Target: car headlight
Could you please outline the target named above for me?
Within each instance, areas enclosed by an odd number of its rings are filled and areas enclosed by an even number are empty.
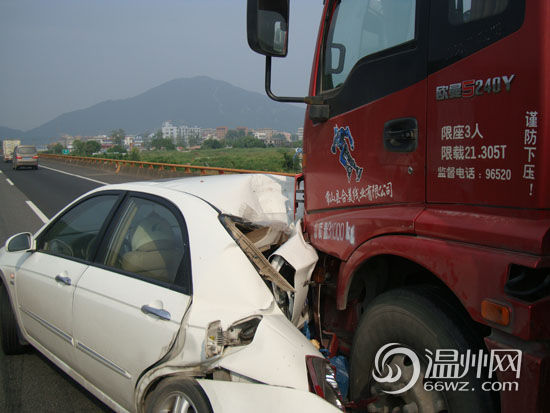
[[[335,406],[340,410],[345,411],[341,393],[336,380],[336,372],[332,365],[324,358],[313,356],[306,356],[306,366],[307,366],[310,389],[313,392]]]
[[[221,354],[226,346],[240,346],[250,344],[254,337],[259,324],[263,316],[255,315],[233,323],[226,331],[223,331],[220,320],[209,323],[206,333],[205,346],[205,354],[207,358],[210,358]]]

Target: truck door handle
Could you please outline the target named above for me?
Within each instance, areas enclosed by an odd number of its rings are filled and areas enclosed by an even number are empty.
[[[71,280],[69,277],[65,276],[58,275],[55,277],[55,281],[62,283],[69,286],[71,285]]]
[[[418,124],[416,118],[401,118],[388,121],[384,125],[383,139],[386,150],[393,152],[411,152],[415,151],[418,145]]]
[[[163,320],[171,320],[171,315],[168,311],[161,309],[155,308],[148,305],[144,305],[141,307],[141,311],[146,314],[150,314],[155,316]]]

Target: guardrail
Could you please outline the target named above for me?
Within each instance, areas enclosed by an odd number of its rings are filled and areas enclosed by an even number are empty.
[[[54,159],[59,159],[67,161],[79,161],[93,164],[112,165],[116,168],[114,173],[119,173],[124,166],[136,167],[142,169],[156,170],[161,171],[165,170],[175,172],[179,171],[190,175],[194,171],[198,171],[200,175],[219,174],[227,174],[225,173],[238,174],[253,173],[270,174],[295,177],[296,174],[280,172],[259,171],[227,168],[191,165],[183,164],[172,164],[156,162],[135,161],[127,160],[121,160],[105,158],[85,157],[80,156],[62,155],[40,153],[38,157]]]

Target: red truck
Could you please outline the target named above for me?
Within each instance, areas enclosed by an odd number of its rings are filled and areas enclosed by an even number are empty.
[[[303,143],[304,233],[320,256],[309,301],[313,316],[315,337],[350,360],[349,406],[371,412],[550,412],[550,119],[550,1],[540,0],[325,0],[307,97],[279,97],[271,91],[271,58],[287,56],[289,0],[248,0],[248,43],[253,50],[266,56],[266,94],[278,101],[307,103]]]

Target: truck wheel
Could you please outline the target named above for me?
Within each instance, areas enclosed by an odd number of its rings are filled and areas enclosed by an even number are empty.
[[[418,286],[412,288],[391,290],[375,298],[361,318],[352,346],[350,374],[350,394],[354,401],[376,398],[367,406],[368,413],[383,412],[428,412],[432,413],[495,412],[495,395],[482,390],[481,384],[489,379],[484,370],[480,378],[476,377],[477,367],[459,367],[460,355],[465,357],[469,349],[472,355],[478,355],[478,350],[484,348],[481,339],[474,334],[474,326],[462,312],[444,299],[444,294],[440,288],[429,286]],[[425,377],[428,364],[428,354],[435,364],[443,360],[436,360],[436,350],[456,350],[459,375],[468,370],[464,376],[454,379]]]
[[[11,355],[20,354],[25,351],[26,347],[20,343],[19,338],[17,322],[13,311],[7,291],[4,286],[0,286],[0,340],[4,354]]]
[[[163,380],[146,398],[145,403],[145,409],[146,413],[212,413],[212,408],[208,399],[204,391],[195,380],[187,378],[179,378],[176,377]]]

